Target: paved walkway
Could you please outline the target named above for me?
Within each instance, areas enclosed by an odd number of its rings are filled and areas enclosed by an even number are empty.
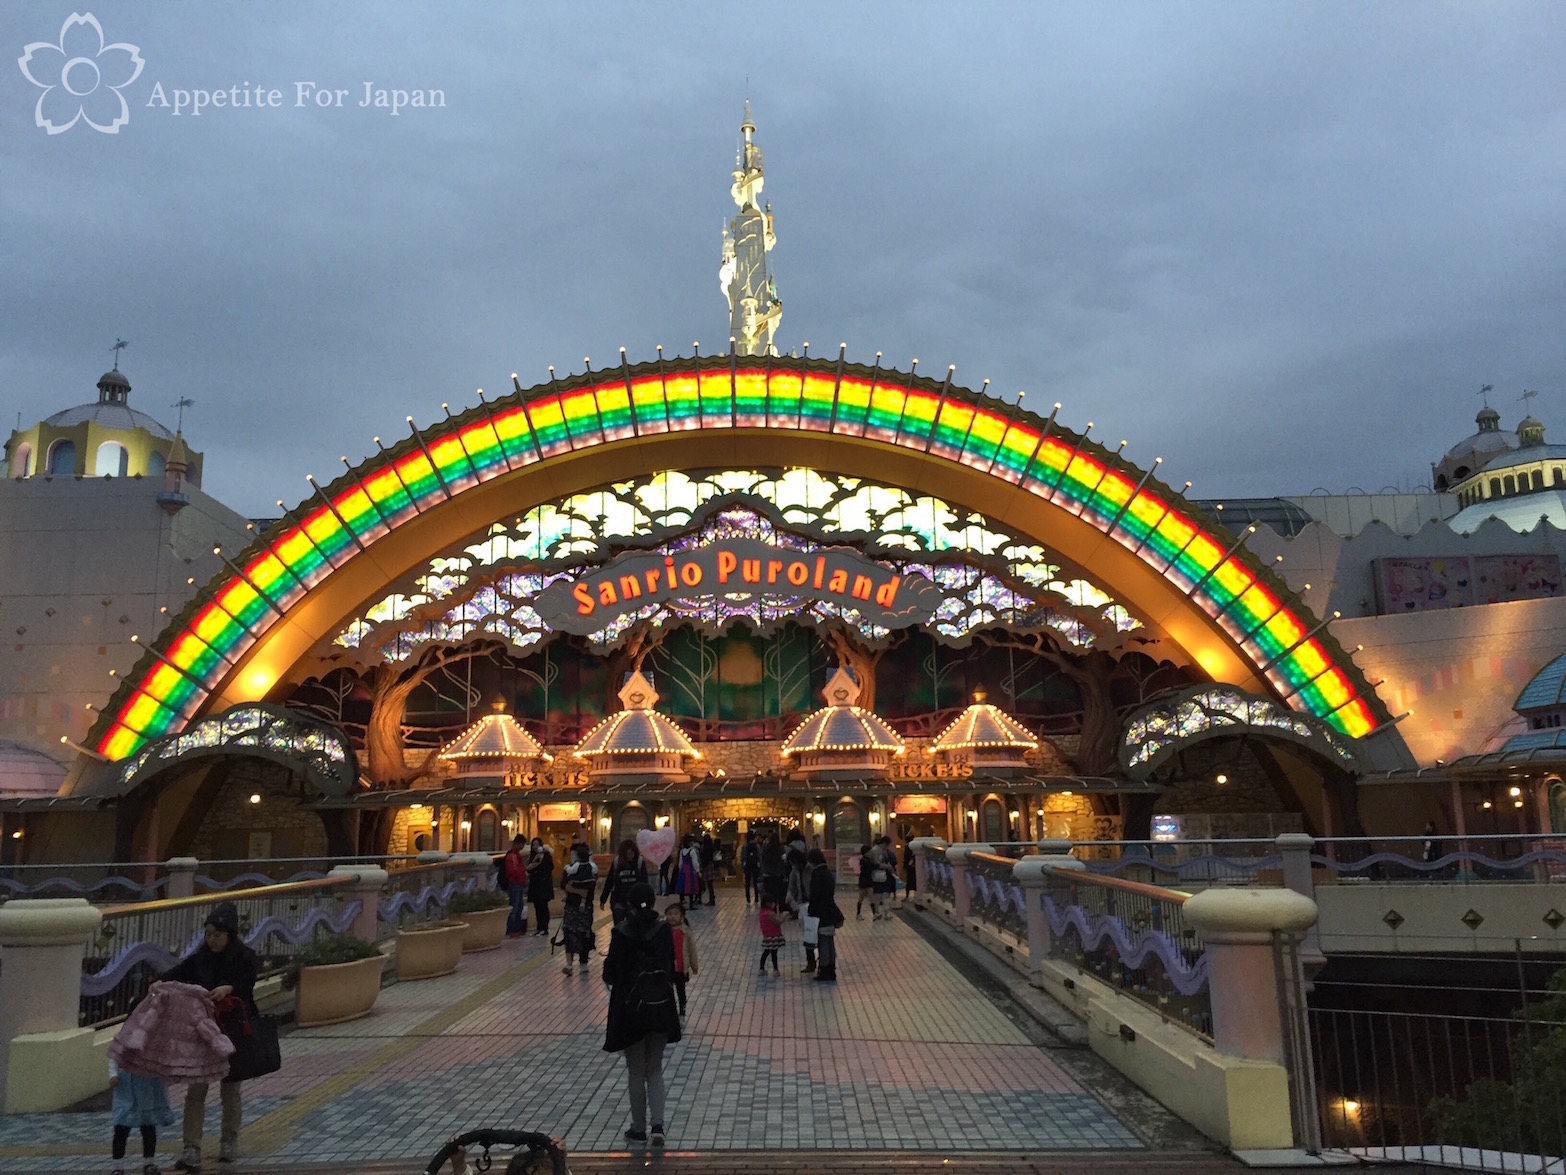
[[[802,977],[797,925],[791,925],[781,977],[756,975],[760,932],[737,890],[720,891],[720,907],[693,914],[703,970],[693,982],[685,1038],[666,1055],[670,1151],[871,1151],[953,1155],[1095,1151],[1105,1158],[1142,1148],[1143,1141],[932,945],[901,920],[849,922],[840,936],[840,982],[833,986]],[[529,938],[465,960],[454,976],[387,987],[371,1017],[346,1025],[287,1033],[281,1073],[247,1084],[243,1170],[345,1164],[407,1169],[457,1131],[488,1125],[542,1130],[564,1139],[574,1154],[623,1152],[627,1113],[622,1061],[601,1051],[606,1001],[595,954],[589,973],[566,977],[543,939]],[[105,1112],[0,1118],[0,1171],[103,1170],[110,1129]],[[160,1160],[167,1164],[177,1151],[177,1129],[160,1141]],[[215,1146],[215,1105],[209,1112],[208,1143]]]

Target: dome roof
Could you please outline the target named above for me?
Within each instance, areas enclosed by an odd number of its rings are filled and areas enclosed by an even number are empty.
[[[461,735],[441,749],[438,756],[443,761],[463,762],[489,760],[551,759],[536,740],[503,709],[503,703],[497,703],[494,712],[479,719]]]
[[[100,428],[125,431],[143,429],[161,439],[172,440],[174,433],[150,416],[129,408],[126,404],[99,401],[68,408],[47,418],[44,423],[49,426],[63,428],[86,423],[96,423]]]
[[[946,752],[979,748],[1007,748],[1021,750],[1037,750],[1038,740],[1014,718],[985,700],[986,696],[982,690],[975,692],[974,703],[932,741],[928,749],[932,752]]]
[[[1522,690],[1513,706],[1514,711],[1520,714],[1566,706],[1566,658],[1566,654],[1557,657],[1542,668]]]
[[[1478,431],[1449,448],[1434,468],[1437,490],[1443,490],[1471,475],[1495,456],[1516,448],[1519,442],[1514,435],[1501,431],[1499,414],[1486,404],[1475,417]]]
[[[590,731],[572,752],[576,758],[586,759],[598,756],[671,754],[694,760],[701,757],[682,730],[669,719],[652,709],[659,697],[648,678],[639,671],[631,674],[618,695],[626,708],[607,718]]]
[[[14,742],[0,742],[0,798],[44,798],[56,796],[67,775],[67,768],[43,752],[33,750]]]
[[[822,691],[829,705],[812,713],[786,740],[780,752],[785,757],[811,751],[876,751],[902,755],[905,749],[903,740],[876,715],[854,704],[859,694],[859,686],[850,673],[839,666]]]
[[[1476,531],[1492,517],[1518,533],[1529,533],[1539,526],[1541,518],[1557,529],[1566,529],[1566,491],[1552,487],[1543,490],[1485,499],[1468,506],[1446,521],[1453,533],[1467,535]]]

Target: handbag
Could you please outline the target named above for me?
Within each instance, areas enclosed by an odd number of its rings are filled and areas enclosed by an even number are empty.
[[[805,945],[816,946],[818,942],[820,919],[807,913],[798,915],[802,930],[802,940]]]
[[[224,1082],[240,1082],[272,1073],[281,1069],[281,1060],[277,1018],[269,1015],[252,1015],[244,1000],[231,996],[219,1001],[213,1006],[219,1026],[236,1047],[229,1061],[229,1072]]]
[[[872,882],[877,885],[884,884],[889,880],[888,870],[878,867],[872,870],[871,878]]]

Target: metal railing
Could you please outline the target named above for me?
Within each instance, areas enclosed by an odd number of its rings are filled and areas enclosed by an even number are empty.
[[[218,892],[251,886],[279,884],[324,878],[335,866],[356,864],[371,865],[391,870],[403,863],[417,862],[417,855],[392,855],[388,856],[306,857],[218,859],[201,861],[194,879],[197,891]]]
[[[1185,925],[1181,909],[1189,894],[1140,883],[1075,871],[1049,869],[1039,897],[1049,926],[1049,958],[1076,966],[1156,1011],[1165,1021],[1179,1024],[1205,1038],[1211,1038],[1212,1020],[1206,952],[1196,932]]]
[[[1511,1019],[1378,1011],[1313,1009],[1309,1013],[1324,1145],[1370,1156],[1510,1172],[1562,1172],[1566,1145],[1566,1017],[1566,988],[1561,993]]]
[[[1024,944],[1027,940],[1026,896],[1021,886],[1013,880],[1014,860],[990,854],[976,853],[968,856],[965,865],[970,914],[996,929],[1012,935]]]
[[[362,907],[346,892],[354,883],[352,876],[261,887],[224,893],[104,907],[102,924],[84,959],[79,1019],[83,1026],[104,1024],[124,1016],[155,978],[201,945],[205,919],[217,901],[232,902],[238,911],[240,937],[260,956],[263,974],[281,968],[310,941],[320,935],[345,933]]]
[[[444,917],[450,901],[456,894],[494,888],[496,875],[493,869],[476,869],[442,862],[424,865],[414,865],[391,872],[382,888],[378,909],[377,936],[381,941],[394,936],[398,930],[422,922]]]
[[[12,865],[0,866],[0,903],[16,899],[83,897],[95,902],[107,901],[122,902],[148,900],[158,897],[168,883],[160,865],[153,863],[72,863],[68,864]]]

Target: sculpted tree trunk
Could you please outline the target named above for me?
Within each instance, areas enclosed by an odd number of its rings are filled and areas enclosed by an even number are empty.
[[[437,752],[433,749],[416,768],[406,766],[402,722],[408,699],[435,671],[449,664],[472,656],[480,650],[465,648],[431,650],[406,663],[376,665],[367,671],[363,679],[371,694],[371,712],[365,734],[366,766],[372,785],[393,788],[406,788],[427,772]]]
[[[1114,654],[1104,650],[1063,651],[1050,634],[1036,632],[983,638],[1000,647],[1013,647],[1033,653],[1052,665],[1077,687],[1083,704],[1082,728],[1075,758],[1077,769],[1084,777],[1118,774],[1116,754],[1120,730],[1119,714],[1113,698],[1113,685],[1122,673],[1122,664]]]
[[[661,644],[665,630],[642,621],[630,629],[622,640],[606,657],[606,713],[614,713],[620,708],[619,694],[625,675],[639,670],[647,655]]]
[[[856,704],[864,709],[874,711],[876,702],[876,666],[885,652],[906,637],[906,629],[895,636],[886,646],[874,651],[858,640],[856,634],[840,623],[834,622],[820,626],[819,632],[823,640],[830,646],[840,665],[852,671],[861,689]]]

